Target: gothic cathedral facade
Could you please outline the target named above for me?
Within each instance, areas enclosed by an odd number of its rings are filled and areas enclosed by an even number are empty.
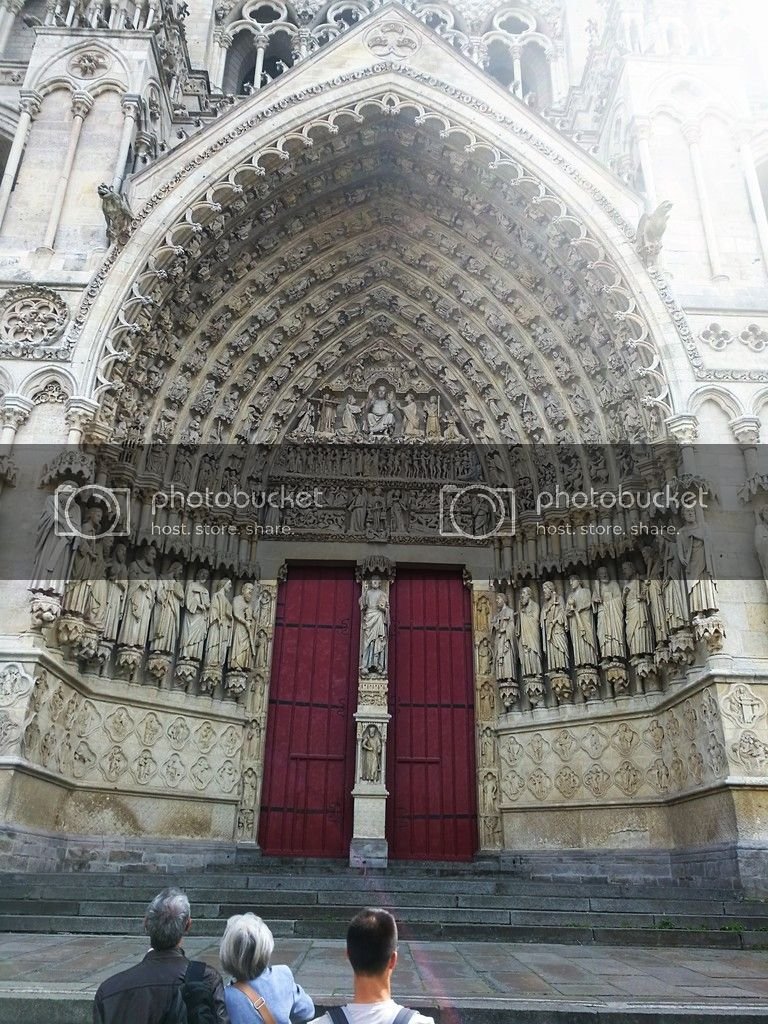
[[[637,877],[726,877],[765,893],[768,845],[768,473],[761,444],[768,407],[768,78],[746,7],[695,0],[0,0],[0,403],[0,865],[28,869],[123,863],[197,865],[253,856],[346,858],[353,864],[522,858],[553,873],[564,864]]]

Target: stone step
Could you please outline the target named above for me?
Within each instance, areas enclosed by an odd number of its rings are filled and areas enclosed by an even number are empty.
[[[594,924],[580,925],[569,921],[547,924],[533,920],[528,923],[483,923],[473,922],[453,923],[442,920],[413,920],[406,916],[400,923],[401,938],[413,941],[449,941],[580,944],[603,944],[658,947],[682,946],[728,949],[751,948],[768,948],[768,932],[732,929],[706,930],[693,927],[616,927]],[[54,934],[143,935],[142,917],[61,916],[1,914],[0,932],[16,932]],[[304,917],[296,919],[265,919],[275,937],[329,938],[338,939],[344,934],[348,917],[314,919]],[[223,918],[195,919],[194,932],[195,936],[220,937],[226,922]]]
[[[357,902],[352,894],[382,891],[496,896],[544,896],[559,898],[578,892],[581,897],[612,899],[638,898],[639,894],[648,899],[705,902],[717,901],[742,902],[730,889],[646,885],[634,886],[613,883],[519,882],[507,879],[442,879],[377,876],[356,873],[344,878],[342,892],[348,894],[351,902]],[[78,892],[82,895],[96,889],[114,893],[115,888],[140,890],[142,899],[166,885],[179,884],[188,892],[242,892],[246,890],[340,893],[340,879],[321,875],[296,876],[282,873],[269,876],[249,874],[239,878],[204,875],[178,875],[159,873],[88,873],[78,874],[0,874],[2,890],[11,894],[50,895],[53,886],[56,892]]]

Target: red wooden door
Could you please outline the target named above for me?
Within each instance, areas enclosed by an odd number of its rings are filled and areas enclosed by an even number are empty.
[[[388,747],[388,821],[389,855],[395,859],[470,860],[477,849],[474,713],[470,597],[459,572],[399,570],[391,589],[392,619],[390,685],[391,738]]]
[[[265,770],[258,838],[264,852],[273,855],[347,857],[352,831],[352,797],[355,745],[353,713],[356,701],[359,624],[358,588],[351,568],[325,567],[293,567],[279,589],[265,753]]]

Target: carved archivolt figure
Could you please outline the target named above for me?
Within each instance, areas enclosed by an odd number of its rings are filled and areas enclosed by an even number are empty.
[[[624,638],[622,592],[618,583],[611,580],[607,568],[601,565],[597,570],[592,596],[592,601],[596,612],[597,634],[600,654],[603,659],[626,658]]]
[[[542,586],[543,602],[541,613],[541,626],[546,656],[547,668],[552,671],[567,671],[569,662],[568,645],[566,626],[566,615],[562,600],[554,585],[551,581],[546,581]]]
[[[597,665],[597,648],[594,628],[592,607],[592,598],[589,591],[577,576],[572,576],[569,581],[570,591],[566,605],[566,613],[569,619],[571,640],[574,656],[574,662],[576,666],[590,665]]]
[[[519,646],[522,671],[524,676],[532,676],[539,675],[542,669],[540,620],[540,606],[534,599],[531,587],[523,587],[520,593],[518,628]]]
[[[222,668],[225,662],[231,636],[233,615],[232,605],[229,595],[232,589],[232,582],[226,578],[220,582],[211,601],[208,623],[208,632],[206,640],[204,664],[209,668]]]
[[[361,739],[361,779],[369,782],[377,782],[381,781],[383,743],[380,730],[375,724],[369,724],[366,728]]]
[[[638,578],[634,565],[626,561],[621,567],[626,580],[623,591],[623,597],[626,616],[626,632],[630,655],[636,656],[653,653],[654,645],[647,596],[646,584]]]
[[[256,649],[255,618],[251,602],[254,592],[254,585],[250,583],[245,583],[241,592],[234,600],[232,604],[232,615],[234,623],[229,664],[230,668],[239,671],[249,671],[254,667],[256,660]]]
[[[153,547],[147,547],[144,552],[132,562],[129,571],[129,579],[127,591],[125,612],[119,636],[119,643],[124,646],[143,648],[146,642],[155,600],[156,576],[154,565],[157,553]]]
[[[362,630],[362,653],[361,668],[363,672],[382,675],[386,673],[389,623],[389,608],[387,596],[381,588],[381,581],[379,577],[372,577],[360,598],[360,606],[363,613]]]
[[[684,524],[677,533],[678,558],[685,571],[688,582],[687,591],[689,608],[693,615],[699,614],[710,615],[718,610],[717,590],[705,523],[699,519],[695,508],[683,508]]]
[[[516,679],[516,633],[514,612],[509,606],[505,594],[496,594],[496,601],[497,610],[492,623],[492,632],[494,648],[494,672],[497,682]]]
[[[184,617],[179,655],[181,659],[201,660],[203,655],[211,601],[208,587],[209,571],[202,567],[197,573],[195,579],[187,584],[184,599]]]

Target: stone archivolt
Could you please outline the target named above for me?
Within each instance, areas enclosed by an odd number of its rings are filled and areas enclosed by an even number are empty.
[[[242,185],[240,170],[230,173],[238,195],[203,226],[187,215],[185,244],[165,248],[135,285],[112,339],[102,388],[120,390],[104,402],[103,418],[137,439],[184,439],[273,441],[285,435],[303,401],[326,385],[382,335],[411,357],[446,404],[458,405],[465,435],[535,441],[642,439],[658,435],[668,393],[646,327],[598,248],[529,175],[505,182],[428,133],[386,123],[348,131],[271,171],[271,183]],[[150,394],[155,400],[151,413],[140,412]]]

